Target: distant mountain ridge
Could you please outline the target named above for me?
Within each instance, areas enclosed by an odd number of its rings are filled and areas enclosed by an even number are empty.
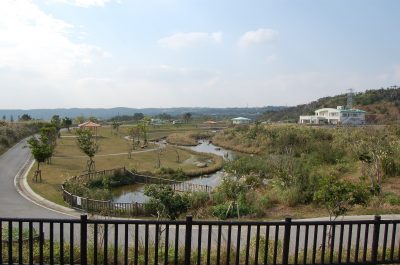
[[[368,123],[377,123],[400,122],[400,86],[393,86],[388,88],[383,88],[375,90],[367,90],[364,92],[355,93],[353,96],[353,107],[367,111],[366,112],[366,118]],[[300,115],[313,115],[315,110],[318,109],[328,107],[335,108],[338,106],[346,106],[347,98],[347,93],[334,96],[321,98],[312,102],[282,109],[278,111],[266,111],[260,118],[261,120],[297,122]]]
[[[108,119],[120,115],[134,115],[134,113],[142,113],[146,115],[152,116],[164,113],[174,116],[179,116],[189,111],[194,116],[207,116],[224,117],[245,116],[254,119],[267,111],[277,111],[286,108],[281,106],[268,106],[264,107],[234,108],[218,108],[196,107],[166,108],[129,108],[125,107],[107,108],[70,108],[48,109],[13,109],[15,110],[0,109],[0,120],[4,115],[8,121],[12,115],[14,120],[17,120],[20,115],[27,114],[36,119],[40,119],[49,120],[54,115],[58,115],[62,117],[68,117],[73,118],[79,116],[83,116],[88,117],[93,116],[102,119]]]

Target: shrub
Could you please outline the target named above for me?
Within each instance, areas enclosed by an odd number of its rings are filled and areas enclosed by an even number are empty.
[[[190,208],[195,209],[197,209],[203,207],[207,204],[210,199],[210,195],[206,192],[191,192],[186,194],[189,201],[190,207]]]
[[[392,193],[390,193],[385,196],[385,200],[391,205],[400,205],[400,196],[397,195]]]
[[[248,205],[242,202],[239,202],[237,207],[237,204],[224,203],[216,205],[212,207],[212,215],[216,217],[223,220],[229,218],[233,218],[238,216],[238,210],[237,208],[239,208],[239,212],[240,216],[247,215],[253,213],[253,212],[252,208]]]
[[[146,210],[151,210],[157,212],[158,217],[171,219],[173,220],[179,217],[179,215],[187,211],[189,205],[189,201],[187,197],[175,192],[170,185],[157,185],[153,184],[145,187],[144,194],[150,198],[148,202],[144,205]]]
[[[211,199],[213,204],[220,204],[224,202],[225,201],[225,197],[223,193],[219,192],[215,192],[211,194]]]
[[[262,177],[266,176],[268,172],[268,168],[266,163],[265,162],[262,158],[258,157],[240,156],[242,157],[238,157],[231,161],[226,164],[224,168],[229,173],[231,173],[236,174],[240,176],[254,174]]]
[[[183,180],[187,179],[187,177],[185,173],[181,168],[175,169],[167,167],[161,167],[156,173],[156,175],[166,178],[177,180]]]

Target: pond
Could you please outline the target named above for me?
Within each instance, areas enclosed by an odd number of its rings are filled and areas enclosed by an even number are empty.
[[[128,185],[112,189],[113,199],[111,201],[121,203],[129,203],[133,201],[140,203],[145,203],[149,198],[143,194],[144,190],[144,184],[136,184],[132,185]],[[192,150],[197,152],[210,153],[218,155],[224,157],[224,159],[229,160],[233,159],[235,157],[235,153],[229,150],[227,150],[218,147],[206,140],[201,140],[197,146],[189,147],[184,147]],[[206,185],[210,186],[214,188],[219,185],[224,175],[225,174],[223,170],[218,171],[212,174],[196,177],[184,182],[190,183]]]

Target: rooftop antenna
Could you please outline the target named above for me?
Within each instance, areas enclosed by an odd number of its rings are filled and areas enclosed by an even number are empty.
[[[346,109],[352,109],[353,107],[353,90],[351,87],[349,90],[348,88],[347,98],[347,102]]]

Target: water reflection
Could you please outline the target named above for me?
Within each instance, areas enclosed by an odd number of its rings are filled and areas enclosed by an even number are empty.
[[[146,185],[140,184],[133,184],[131,185],[127,185],[115,188],[112,189],[113,198],[112,200],[113,202],[122,203],[129,203],[134,202],[143,203],[147,201],[148,197],[144,195],[144,186]]]
[[[199,143],[199,145],[191,147],[186,147],[192,150],[197,152],[210,153],[218,155],[224,157],[224,159],[228,160],[232,160],[233,159],[235,155],[232,151],[221,148],[214,145],[208,141],[206,140],[200,140]]]
[[[113,202],[128,203],[134,202],[143,203],[147,201],[148,197],[143,194],[144,190],[144,184],[135,184],[133,185],[128,185],[116,188],[112,190],[113,196]],[[189,147],[184,147],[192,150],[197,152],[210,153],[218,155],[224,157],[225,160],[230,160],[235,157],[235,153],[229,150],[227,150],[218,147],[206,140],[201,140],[197,146]],[[206,185],[210,186],[214,188],[219,185],[225,173],[221,170],[217,172],[209,175],[200,176],[186,181],[184,182],[190,183]]]

